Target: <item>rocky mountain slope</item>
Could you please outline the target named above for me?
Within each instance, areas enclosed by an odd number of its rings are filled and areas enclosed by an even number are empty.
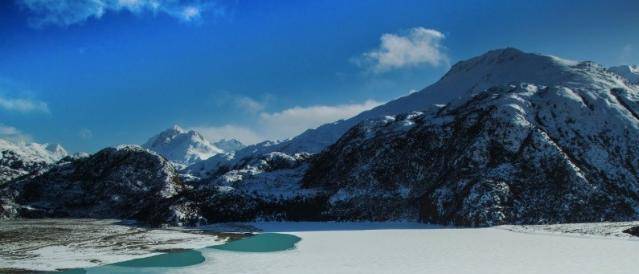
[[[330,212],[338,218],[384,219],[393,218],[418,218],[422,221],[463,225],[492,225],[508,223],[542,223],[627,220],[639,217],[639,108],[639,89],[626,87],[602,69],[591,64],[581,64],[574,67],[576,76],[592,77],[592,81],[566,82],[566,86],[547,87],[529,84],[496,86],[465,100],[460,100],[443,107],[365,122],[352,129],[314,161],[304,180],[305,185],[332,189]]]
[[[190,168],[212,185],[225,186],[231,177],[234,186],[244,186],[243,182],[260,182],[264,186],[271,186],[274,181],[288,181],[292,197],[308,188],[313,189],[316,200],[326,199],[326,204],[316,204],[314,215],[330,219],[357,219],[364,220],[417,219],[430,222],[470,225],[491,225],[505,223],[535,223],[636,219],[638,209],[637,158],[638,98],[636,86],[594,63],[569,61],[554,57],[527,53],[508,48],[489,52],[481,56],[456,64],[440,81],[407,99],[401,98],[377,109],[382,114],[405,108],[422,108],[421,112],[403,114],[360,123],[303,168],[258,172],[259,176],[244,177],[252,168],[245,163],[260,157],[264,151],[281,149],[284,143],[264,143],[265,150],[250,146],[238,153],[247,153],[241,157],[230,158],[214,157]],[[459,96],[446,106],[429,104],[453,96]],[[300,173],[306,173],[302,186],[296,180]],[[260,189],[257,193],[270,193],[274,187]]]
[[[100,151],[90,157],[61,161],[42,174],[14,181],[0,189],[0,218],[29,217],[67,217],[90,218],[113,218],[136,219],[151,223],[167,223],[180,224],[186,219],[197,221],[197,218],[189,219],[187,214],[181,208],[182,204],[174,202],[188,186],[181,183],[172,164],[159,155],[137,146],[122,146],[114,148],[108,148]],[[158,221],[152,218],[163,218]]]
[[[0,139],[0,184],[4,183],[21,176],[44,169],[49,165],[67,156],[67,152],[59,145],[44,144],[20,142],[13,142]]]
[[[495,85],[524,82],[550,86],[568,81],[573,74],[570,68],[579,62],[566,60],[552,56],[523,52],[514,48],[506,48],[490,51],[482,55],[458,63],[437,82],[419,91],[392,101],[362,113],[352,118],[323,125],[315,129],[310,129],[292,139],[279,142],[265,142],[249,146],[237,152],[231,159],[239,159],[272,152],[280,152],[291,154],[302,152],[317,153],[335,142],[348,130],[360,122],[370,119],[426,109],[436,104],[445,104],[453,100],[479,92]],[[220,159],[211,159],[211,163],[201,164],[198,168],[202,166],[218,166]]]
[[[496,85],[507,83],[521,82],[536,83],[542,85],[553,85],[564,81],[570,73],[565,69],[570,65],[576,64],[576,62],[555,57],[531,53],[526,53],[514,48],[506,48],[490,51],[480,56],[459,63],[452,67],[450,71],[434,84],[419,91],[392,101],[362,113],[352,118],[323,125],[315,129],[309,130],[287,141],[274,145],[267,143],[265,147],[259,144],[253,147],[249,146],[247,150],[268,152],[275,151],[287,153],[307,152],[316,153],[335,142],[350,128],[360,122],[368,119],[425,109],[435,104],[445,104],[452,100],[475,93]]]
[[[211,143],[199,133],[193,130],[187,131],[176,125],[171,128],[164,131],[148,140],[142,147],[156,152],[173,162],[179,165],[190,165],[209,158],[217,154],[224,153],[225,151]],[[237,144],[229,143],[232,148],[237,147]],[[221,145],[227,145],[224,141]]]

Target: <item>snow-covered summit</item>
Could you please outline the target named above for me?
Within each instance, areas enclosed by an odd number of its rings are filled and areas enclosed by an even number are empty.
[[[45,144],[21,142],[13,142],[1,139],[0,140],[0,151],[11,151],[26,161],[53,163],[67,156],[68,154],[66,150],[59,144]]]
[[[365,121],[352,128],[336,143],[318,155],[305,175],[304,185],[332,189],[329,211],[346,218],[417,219],[432,223],[467,225],[493,225],[505,223],[540,223],[633,220],[639,216],[639,177],[636,171],[639,167],[639,147],[636,141],[639,137],[639,87],[618,85],[618,78],[591,64],[581,64],[593,69],[584,69],[593,77],[587,81],[569,83],[572,87],[559,85],[543,86],[524,83],[495,86],[475,95],[450,103],[443,107]]]
[[[608,70],[615,73],[620,76],[623,77],[633,84],[639,84],[639,66],[635,65],[620,65],[622,66],[618,66],[610,67]]]
[[[317,153],[338,140],[346,131],[360,122],[369,119],[426,109],[435,104],[445,104],[451,101],[471,95],[497,85],[525,82],[542,86],[562,85],[571,88],[601,88],[597,75],[605,74],[610,75],[604,68],[591,62],[581,62],[563,59],[555,56],[524,52],[514,48],[505,48],[489,51],[482,55],[457,63],[437,82],[419,91],[392,101],[362,113],[352,118],[323,125],[315,129],[311,129],[291,139],[276,144],[266,143],[249,146],[237,152],[236,157],[249,157],[256,154],[262,154],[277,151],[292,154],[299,152]],[[623,80],[607,78],[614,82],[614,86],[624,86]]]
[[[0,184],[35,171],[43,169],[47,166],[62,159],[68,155],[66,151],[62,146],[55,144],[44,144],[21,142],[13,142],[0,139]]]
[[[176,125],[149,139],[146,143],[142,145],[145,148],[156,152],[173,162],[184,165],[189,165],[209,158],[224,151],[209,142],[203,135],[196,131],[192,130],[186,130]]]

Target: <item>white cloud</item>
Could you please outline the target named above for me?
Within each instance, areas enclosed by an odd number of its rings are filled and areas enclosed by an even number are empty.
[[[49,109],[47,103],[40,101],[30,99],[12,98],[8,98],[0,96],[0,109],[3,109],[7,111],[11,111],[24,113],[31,112],[38,112],[49,113]]]
[[[185,21],[191,21],[199,19],[201,16],[201,9],[195,6],[187,6],[182,9],[180,16],[181,19]]]
[[[442,43],[446,36],[437,30],[420,27],[416,27],[402,33],[397,34],[387,33],[382,35],[380,39],[381,43],[379,47],[363,54],[354,60],[356,64],[366,68],[371,71],[377,73],[387,72],[387,71],[426,64],[433,66],[437,66],[448,63],[448,58],[445,52]]]
[[[26,134],[25,134],[16,128],[11,126],[5,125],[0,123],[0,138],[1,138],[13,141],[30,141],[32,137]]]
[[[35,27],[39,27],[50,25],[67,26],[82,23],[91,18],[98,19],[108,12],[116,12],[127,11],[134,14],[154,14],[163,13],[185,22],[190,22],[199,20],[203,12],[212,10],[214,16],[223,16],[225,13],[225,9],[211,1],[197,0],[17,0],[23,7],[31,13],[30,23]]]
[[[255,113],[262,111],[265,107],[266,103],[244,96],[240,96],[235,98],[235,103],[237,107],[248,112]]]
[[[349,118],[381,104],[382,103],[372,100],[368,100],[362,103],[337,105],[333,106],[325,105],[319,105],[304,107],[298,106],[280,111],[271,113],[267,112],[262,112],[257,116],[253,127],[237,125],[211,126],[202,126],[193,128],[203,134],[207,139],[215,141],[224,138],[235,138],[246,144],[252,144],[267,140],[280,140],[294,137],[299,134],[308,129],[315,128],[321,125],[343,119]]]
[[[352,117],[364,111],[380,105],[382,103],[372,100],[368,100],[359,104],[348,104],[332,106],[320,105],[305,107],[293,107],[279,112],[271,113],[260,113],[259,122],[265,129],[266,135],[271,139],[281,139],[293,137],[308,129],[317,127],[323,124]]]
[[[0,124],[0,135],[4,136],[9,135],[15,135],[20,134],[20,132],[17,128]]]
[[[225,125],[221,126],[204,126],[194,127],[193,129],[199,132],[205,136],[209,140],[213,141],[217,141],[223,139],[236,139],[245,144],[254,144],[264,140],[258,133],[251,129],[247,127],[236,125]]]

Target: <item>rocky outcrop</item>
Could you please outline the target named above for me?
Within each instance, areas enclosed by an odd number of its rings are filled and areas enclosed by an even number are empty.
[[[315,160],[304,180],[306,186],[331,188],[330,213],[340,219],[368,219],[381,220],[401,218],[419,219],[425,222],[476,226],[512,223],[544,223],[629,220],[639,217],[639,121],[636,115],[639,98],[637,90],[605,89],[573,89],[559,86],[549,87],[522,84],[495,87],[470,98],[437,109],[366,122],[355,127]]]
[[[37,172],[42,172],[50,165],[67,156],[67,152],[59,145],[18,142],[13,142],[6,140],[0,139],[0,185],[22,176]]]
[[[201,181],[199,187],[193,192],[197,193],[194,198],[200,205],[203,215],[209,222],[234,221],[248,221],[257,219],[268,220],[323,220],[328,217],[322,214],[325,213],[326,197],[322,195],[321,189],[309,188],[302,188],[300,182],[308,166],[310,155],[306,153],[290,155],[278,152],[274,152],[244,159],[228,166],[222,166],[217,169],[217,174],[212,175],[209,180]]]
[[[634,226],[636,227],[632,227],[625,230],[623,232],[634,236],[639,237],[639,226]]]
[[[43,161],[31,161],[26,159],[22,157],[14,151],[9,150],[0,151],[0,185],[21,176],[29,174],[46,168],[49,164]]]
[[[54,217],[129,218],[152,222],[181,223],[189,214],[182,214],[179,206],[169,207],[165,206],[173,203],[187,187],[181,183],[173,166],[163,157],[142,148],[134,146],[123,146],[115,148],[107,148],[87,158],[71,159],[58,163],[43,174],[13,182],[2,189],[4,217]],[[164,220],[155,220],[147,216],[158,215],[158,211],[166,212]]]

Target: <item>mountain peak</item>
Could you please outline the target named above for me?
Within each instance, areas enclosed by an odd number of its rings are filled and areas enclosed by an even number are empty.
[[[31,143],[23,142],[16,142],[0,139],[0,185],[4,183],[18,177],[46,167],[46,166],[54,163],[67,156],[67,152],[61,145]]]
[[[177,124],[174,124],[171,129],[175,130],[173,131],[184,132],[184,129]]]
[[[0,151],[10,151],[18,155],[27,161],[38,162],[53,163],[63,158],[68,155],[67,151],[60,145],[56,144],[45,144],[21,142],[13,142],[6,140],[0,139]]]
[[[192,130],[187,131],[175,124],[174,126],[150,138],[142,147],[156,152],[173,162],[183,165],[189,165],[199,161],[207,159],[219,153],[223,153],[224,151],[212,144],[207,140],[199,132]]]
[[[474,82],[478,82],[482,80],[499,80],[506,78],[512,82],[516,82],[518,78],[525,77],[525,74],[535,71],[565,70],[568,67],[579,64],[579,62],[560,58],[555,56],[532,53],[528,53],[515,48],[503,48],[489,51],[479,56],[456,63],[444,77],[440,81],[444,81],[448,78],[461,74],[465,77],[469,77]],[[477,89],[481,90],[485,89],[490,86],[501,83],[493,81],[490,85],[485,85]],[[490,78],[495,76],[500,76],[495,79]]]
[[[476,94],[494,86],[523,82],[543,86],[563,85],[570,88],[602,90],[604,88],[625,87],[623,81],[598,65],[591,62],[582,62],[563,59],[556,56],[525,52],[516,48],[508,47],[488,51],[483,54],[457,63],[437,82],[417,92],[394,100],[353,117],[349,119],[323,125],[315,129],[307,131],[287,141],[271,146],[257,144],[240,151],[238,155],[261,153],[276,151],[289,153],[304,152],[316,153],[332,144],[350,128],[363,120],[413,111],[419,111],[427,109],[437,104],[446,104],[455,100]]]

